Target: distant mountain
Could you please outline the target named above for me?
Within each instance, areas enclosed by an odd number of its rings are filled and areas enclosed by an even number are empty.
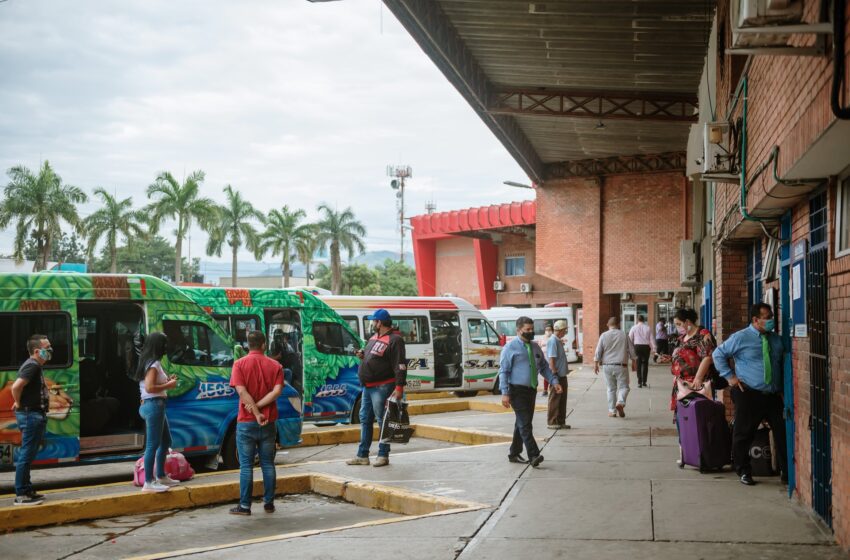
[[[275,262],[238,261],[238,276],[269,276],[282,274],[280,262]],[[231,273],[231,265],[230,261],[222,262],[207,261],[203,260],[200,263],[200,272],[204,277],[206,282],[218,284],[221,277],[225,276],[229,277]],[[386,259],[398,260],[398,253],[391,251],[370,251],[354,258],[352,262],[356,264],[364,264],[371,268],[382,265]],[[296,277],[303,277],[305,271],[303,265],[299,262],[293,262],[291,266],[291,276]],[[412,267],[414,266],[413,253],[405,252],[405,263]],[[312,268],[314,272],[320,263],[327,261],[321,258],[315,260]],[[343,255],[344,259],[348,255]]]
[[[356,264],[364,264],[370,267],[374,267],[383,264],[386,259],[397,261],[399,257],[399,253],[397,252],[383,250],[381,251],[370,251],[354,258],[353,261]],[[409,252],[405,252],[405,263],[414,268],[414,259],[413,254]]]

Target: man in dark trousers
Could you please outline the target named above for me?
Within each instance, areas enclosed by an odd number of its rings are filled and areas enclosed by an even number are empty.
[[[534,322],[530,317],[522,316],[516,320],[517,337],[505,345],[501,353],[499,375],[499,384],[502,394],[502,403],[505,408],[513,407],[515,414],[515,428],[508,458],[512,463],[529,463],[535,468],[544,460],[533,436],[532,425],[536,397],[538,374],[542,375],[549,381],[551,390],[561,394],[563,390],[556,375],[552,372],[540,346],[534,342]],[[524,443],[528,457],[528,461],[520,455]]]
[[[22,438],[21,445],[16,457],[15,494],[14,506],[38,505],[44,501],[44,496],[35,492],[30,476],[31,465],[41,444],[46,428],[46,417],[49,407],[49,395],[42,368],[52,357],[53,351],[47,336],[37,334],[31,336],[27,342],[27,350],[30,356],[19,368],[17,378],[12,385],[11,391],[14,401],[12,406]]]
[[[757,303],[750,309],[751,324],[746,328],[735,333],[722,343],[713,353],[714,364],[721,376],[727,379],[731,388],[730,392],[734,405],[733,451],[734,466],[741,483],[750,486],[756,484],[751,475],[750,449],[757,430],[763,419],[767,421],[772,431],[782,482],[787,482],[787,467],[785,421],[783,417],[784,404],[781,392],[783,385],[783,356],[785,349],[781,338],[774,332],[775,324],[771,307],[764,303]],[[729,362],[730,358],[734,359],[734,371]]]
[[[276,421],[278,417],[277,400],[285,384],[282,366],[277,361],[265,356],[266,338],[262,331],[250,331],[247,336],[249,351],[248,355],[236,361],[233,366],[230,383],[236,390],[240,398],[236,429],[236,442],[240,466],[240,503],[229,511],[235,515],[250,515],[253,490],[253,471],[255,454],[259,455],[264,487],[264,511],[272,514],[275,510],[274,500],[276,487],[276,473],[274,464],[276,433]]]
[[[401,400],[406,382],[406,353],[404,340],[392,326],[392,319],[390,313],[384,309],[379,309],[366,318],[372,321],[371,326],[374,335],[368,340],[365,349],[357,351],[357,356],[362,360],[359,368],[358,375],[362,388],[360,407],[361,438],[356,457],[347,461],[348,465],[370,465],[369,453],[373,437],[373,423],[375,419],[381,427],[387,402],[390,397]],[[386,443],[379,443],[378,454],[373,466],[382,467],[389,464],[390,445]]]

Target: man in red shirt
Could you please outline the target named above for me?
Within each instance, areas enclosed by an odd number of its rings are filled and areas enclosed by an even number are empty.
[[[276,481],[276,474],[274,465],[276,432],[275,425],[278,415],[276,400],[282,392],[284,381],[282,365],[265,355],[266,341],[265,335],[259,331],[251,331],[247,337],[249,354],[234,363],[229,384],[235,388],[240,397],[236,431],[236,442],[240,465],[240,504],[229,511],[233,515],[250,515],[253,484],[253,466],[255,453],[259,454],[264,486],[264,509],[268,514],[275,511],[274,501]]]

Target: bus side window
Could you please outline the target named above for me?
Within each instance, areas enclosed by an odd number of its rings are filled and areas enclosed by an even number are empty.
[[[199,322],[187,321],[165,320],[163,324],[163,329],[168,339],[166,351],[170,363],[182,365],[231,366],[233,362],[232,348],[205,324]]]
[[[490,324],[484,319],[468,319],[468,327],[470,338],[473,343],[487,345],[499,345],[499,336]]]
[[[19,312],[0,314],[0,346],[0,369],[17,369],[29,357],[26,347],[29,337],[35,334],[42,334],[48,337],[53,349],[53,359],[43,367],[51,369],[68,367],[71,363],[73,354],[71,337],[70,316],[66,313]]]
[[[360,346],[357,340],[346,330],[339,323],[315,321],[313,324],[313,334],[316,347],[319,352],[327,354],[348,355],[352,355]]]

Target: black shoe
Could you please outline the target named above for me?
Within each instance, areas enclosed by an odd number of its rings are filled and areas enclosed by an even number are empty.
[[[275,511],[275,507],[274,503],[265,503],[264,506],[264,511],[267,513],[274,513]]]
[[[509,462],[514,463],[516,463],[527,464],[528,462],[523,456],[519,454],[517,455],[509,455],[508,458]]]
[[[33,499],[43,501],[45,498],[45,496],[34,491],[33,491],[26,495],[28,496],[28,497]]]
[[[543,462],[544,458],[542,455],[538,455],[530,459],[530,465],[534,468],[536,468]]]
[[[231,514],[236,515],[251,516],[251,510],[247,508],[243,508],[240,504],[230,509],[229,512]]]
[[[43,497],[39,498],[35,498],[31,496],[25,495],[23,496],[16,496],[14,502],[14,506],[32,506],[40,504],[43,502]]]
[[[756,483],[750,474],[742,474],[740,478],[740,482],[745,485],[752,486],[754,486]]]

